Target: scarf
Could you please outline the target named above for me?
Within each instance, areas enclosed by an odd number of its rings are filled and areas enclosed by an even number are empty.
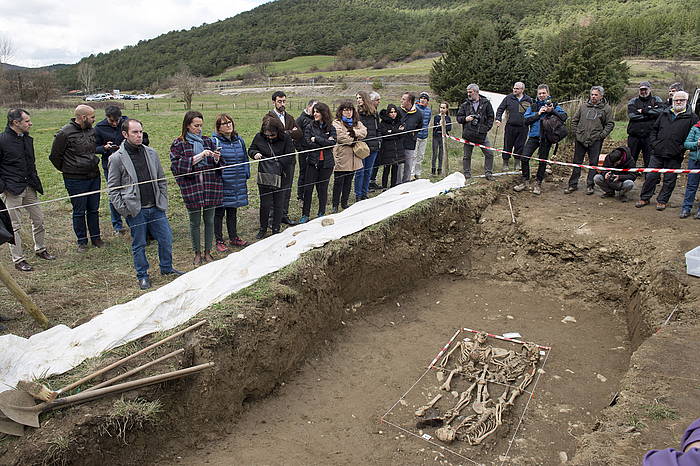
[[[201,153],[204,149],[204,144],[202,136],[187,132],[185,140],[193,145],[193,154],[197,154]]]
[[[353,120],[354,119],[343,116],[341,118],[343,122],[347,125],[351,127],[353,126]]]

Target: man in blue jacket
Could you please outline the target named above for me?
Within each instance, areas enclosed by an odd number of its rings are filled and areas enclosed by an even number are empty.
[[[497,109],[495,117],[495,127],[500,127],[502,123],[503,114],[507,112],[507,120],[504,135],[504,151],[522,154],[527,137],[528,131],[528,125],[525,123],[523,115],[533,102],[531,97],[524,93],[525,85],[521,82],[516,82],[513,86],[513,93],[506,96]],[[510,154],[502,152],[503,166],[503,170],[509,170],[509,164]],[[520,170],[520,161],[518,156],[514,156],[514,170]]]
[[[537,98],[528,109],[523,116],[525,121],[530,127],[527,141],[523,150],[523,157],[521,162],[523,182],[513,188],[515,192],[520,192],[530,188],[530,158],[538,149],[538,158],[545,160],[539,162],[536,178],[536,183],[532,190],[533,194],[540,195],[545,174],[548,156],[552,144],[546,137],[542,130],[542,121],[549,118],[559,118],[562,122],[566,120],[568,116],[564,110],[552,100],[549,91],[549,87],[545,84],[540,84],[537,90]]]
[[[413,170],[413,175],[416,179],[420,178],[422,172],[421,167],[427,145],[427,142],[429,134],[429,129],[432,113],[431,109],[429,106],[429,94],[426,92],[421,92],[419,96],[419,102],[415,105],[423,113],[422,125],[422,129],[418,132],[416,144],[416,149]]]

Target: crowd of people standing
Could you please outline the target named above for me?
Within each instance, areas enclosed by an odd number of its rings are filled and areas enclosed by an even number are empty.
[[[399,105],[380,106],[381,98],[377,92],[357,92],[354,101],[346,100],[333,107],[312,98],[297,119],[287,112],[287,96],[280,90],[272,94],[272,108],[262,119],[260,128],[247,146],[230,114],[222,113],[217,116],[210,136],[205,135],[204,115],[196,110],[185,113],[180,132],[170,146],[170,169],[176,180],[188,215],[194,267],[215,259],[211,252],[223,253],[249,244],[238,233],[238,209],[249,205],[248,181],[251,176],[251,163],[257,163],[256,180],[260,202],[257,239],[280,232],[282,226],[309,222],[316,192],[317,218],[327,214],[331,176],[330,212],[336,213],[349,207],[353,190],[356,202],[367,199],[371,190],[389,188],[420,177],[429,134],[433,134],[431,175],[442,174],[443,146],[441,132],[453,130],[447,102],[440,103],[436,114],[431,111],[429,94],[402,93]],[[168,204],[167,185],[157,153],[150,147],[141,122],[124,116],[116,105],[105,108],[105,119],[95,125],[95,109],[79,104],[72,119],[56,134],[49,159],[61,173],[73,207],[72,222],[79,252],[85,252],[90,242],[96,247],[103,247],[98,215],[101,185],[100,164],[109,189],[110,213],[114,234],[125,235],[130,228],[135,271],[142,290],[151,287],[145,250],[149,238],[158,242],[160,274],[182,274],[172,267],[172,233],[166,214]],[[613,168],[635,168],[641,153],[644,168],[680,168],[686,150],[690,150],[688,168],[700,168],[698,117],[687,107],[688,95],[675,83],[666,101],[652,94],[649,81],[639,84],[639,95],[628,102],[629,119],[627,143],[601,156],[603,142],[615,126],[603,86],[592,86],[588,100],[577,109],[570,123],[574,141],[573,162]],[[551,97],[547,84],[538,85],[535,99],[527,96],[523,82],[516,82],[496,111],[475,83],[467,86],[467,99],[460,105],[455,119],[462,125],[462,137],[482,149],[486,180],[493,180],[495,154],[488,131],[505,123],[502,169],[510,170],[511,157],[523,180],[512,189],[541,194],[550,150],[566,135],[567,111]],[[0,186],[12,220],[14,241],[10,249],[15,267],[22,272],[33,270],[22,253],[18,207],[28,206],[37,257],[50,261],[56,258],[46,250],[42,210],[35,204],[42,188],[35,164],[29,111],[12,108],[6,130],[0,137]],[[624,202],[637,177],[637,173],[587,170],[586,194],[594,194],[596,185],[605,197],[617,196]],[[690,217],[700,176],[690,174],[680,217]],[[636,208],[648,205],[660,180],[659,173],[648,173]],[[678,175],[665,173],[655,208],[665,209]],[[463,144],[463,172],[467,179],[471,177],[472,144]],[[289,216],[294,179],[302,216],[296,221]],[[576,192],[582,169],[574,167],[564,193]],[[530,182],[530,157],[540,158],[534,182]]]

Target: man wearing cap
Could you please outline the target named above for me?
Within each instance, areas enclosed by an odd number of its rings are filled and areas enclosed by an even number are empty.
[[[653,152],[648,168],[658,168],[677,169],[681,168],[685,151],[684,143],[690,130],[698,121],[698,117],[688,106],[688,94],[683,91],[675,92],[672,100],[673,106],[664,110],[653,124],[650,139],[650,144]],[[663,173],[663,186],[657,197],[656,209],[660,211],[665,209],[676,184],[677,174],[673,173]],[[649,204],[661,177],[660,173],[648,173],[641,191],[640,199],[634,207],[643,207]]]
[[[644,81],[639,84],[639,95],[628,102],[628,113],[629,123],[627,127],[627,131],[628,135],[627,144],[631,151],[631,155],[636,163],[641,152],[643,156],[644,168],[648,167],[651,156],[650,137],[652,126],[657,118],[664,108],[664,103],[660,97],[652,95],[650,82]]]
[[[416,178],[420,178],[422,172],[421,169],[423,159],[427,145],[427,141],[429,132],[430,121],[432,117],[432,111],[428,104],[429,100],[429,94],[426,92],[421,92],[419,96],[419,102],[415,105],[422,113],[422,129],[418,132],[416,144],[416,149],[412,175]]]

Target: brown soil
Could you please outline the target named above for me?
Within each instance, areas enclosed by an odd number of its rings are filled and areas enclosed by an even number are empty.
[[[575,464],[638,464],[646,448],[675,446],[684,427],[694,418],[700,398],[696,376],[685,369],[698,351],[696,312],[700,300],[698,283],[685,273],[682,253],[700,244],[700,231],[692,219],[678,220],[676,210],[661,213],[578,193],[565,197],[560,186],[547,184],[542,198],[525,193],[512,197],[518,223],[512,224],[507,199],[509,181],[478,185],[425,203],[368,230],[305,255],[297,264],[203,313],[213,322],[191,345],[187,362],[216,361],[217,370],[196,379],[142,392],[141,397],[161,400],[166,410],[161,423],[129,431],[123,439],[100,434],[111,400],[58,412],[25,439],[0,442],[0,464],[74,463],[79,464],[208,463],[219,464],[432,464],[438,462],[469,464],[461,459],[377,421],[420,376],[436,352],[461,325],[497,333],[518,330],[526,339],[554,346],[507,458],[502,458],[527,399],[523,396],[496,438],[479,447],[463,448],[461,454],[482,463],[559,464],[561,451]],[[413,391],[396,413],[397,419],[435,394],[435,377],[429,374]],[[675,307],[670,324],[655,333]],[[561,323],[565,315],[575,316],[577,323]]]

